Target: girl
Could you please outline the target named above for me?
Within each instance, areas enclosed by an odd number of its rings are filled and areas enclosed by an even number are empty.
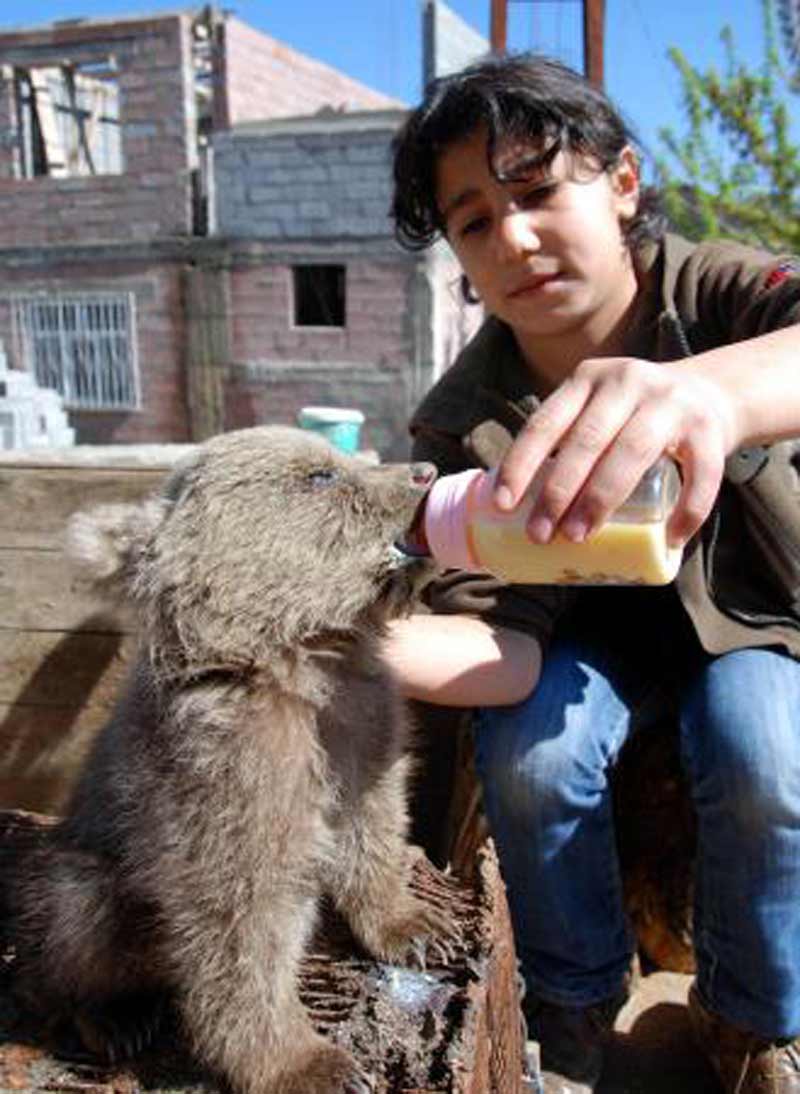
[[[534,541],[545,542],[557,531],[578,542],[598,527],[663,452],[679,461],[683,483],[669,535],[687,547],[679,577],[667,589],[507,586],[483,575],[447,572],[430,587],[431,612],[397,624],[386,649],[408,695],[434,703],[475,708],[476,752],[486,807],[503,867],[527,991],[526,1016],[540,1045],[544,1091],[594,1091],[602,1065],[603,1041],[623,1000],[633,943],[623,910],[610,803],[609,772],[629,732],[673,710],[699,824],[694,937],[698,970],[689,1015],[726,1091],[748,1094],[800,1092],[800,865],[800,493],[792,438],[800,436],[800,277],[795,262],[727,243],[692,244],[664,232],[651,195],[642,190],[630,133],[607,98],[576,73],[542,56],[491,59],[433,83],[396,140],[394,216],[400,242],[418,248],[444,237],[461,263],[468,296],[481,299],[488,317],[480,331],[419,407],[411,420],[415,459],[432,460],[443,474],[500,464],[496,505],[512,508],[546,458],[552,457],[527,530]]]

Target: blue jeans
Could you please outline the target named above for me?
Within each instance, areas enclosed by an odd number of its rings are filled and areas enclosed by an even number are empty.
[[[529,993],[560,1004],[584,1006],[617,993],[630,963],[634,941],[624,913],[608,775],[630,730],[644,733],[665,710],[673,710],[680,729],[681,753],[699,823],[694,932],[698,989],[707,1006],[730,1022],[769,1038],[800,1033],[800,664],[775,649],[745,649],[713,658],[704,653],[692,636],[654,650],[653,632],[618,628],[586,637],[568,633],[550,646],[538,686],[527,700],[515,706],[483,709],[476,713],[476,756],[488,815],[506,881],[520,959]]]

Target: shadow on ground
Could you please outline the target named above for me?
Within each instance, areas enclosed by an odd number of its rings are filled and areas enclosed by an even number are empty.
[[[693,1043],[686,1010],[686,999],[691,978],[683,975],[659,972],[644,977],[639,981],[631,999],[618,1017],[614,1037],[609,1049],[606,1069],[597,1094],[719,1094],[719,1086],[709,1065]]]

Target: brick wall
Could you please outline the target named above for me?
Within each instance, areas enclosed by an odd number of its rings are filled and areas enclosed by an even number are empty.
[[[426,0],[423,16],[423,79],[426,84],[434,78],[455,72],[479,57],[489,53],[490,42],[440,0]]]
[[[388,213],[391,197],[391,140],[405,113],[400,111],[339,117],[331,120],[301,119],[250,127],[246,126],[214,136],[214,157],[216,184],[216,223],[219,234],[231,237],[252,237],[278,240],[391,237],[393,228]]]
[[[316,112],[324,107],[340,110],[382,109],[400,106],[399,102],[371,89],[328,66],[298,52],[236,19],[228,16],[222,29],[225,76],[226,115],[219,121],[224,127],[255,119],[276,118]]]
[[[139,240],[186,233],[191,229],[191,171],[196,165],[194,101],[191,58],[191,19],[187,14],[146,20],[50,27],[39,30],[0,34],[0,247],[84,241]],[[16,162],[16,118],[13,112],[13,65],[59,64],[69,59],[78,62],[114,56],[119,74],[124,174],[88,177],[19,179]]]
[[[226,308],[213,318],[224,325],[226,350],[215,361],[223,391],[223,419],[218,428],[237,428],[265,422],[294,423],[299,408],[310,403],[358,407],[367,415],[363,442],[387,459],[406,456],[408,415],[437,375],[451,362],[480,317],[480,309],[465,309],[455,289],[456,269],[446,254],[405,255],[400,251],[367,253],[361,248],[327,250],[308,244],[277,252],[264,243],[255,255],[250,244],[229,252],[226,247],[197,240],[194,261],[215,263],[224,276]],[[187,321],[184,271],[193,254],[177,247],[169,260],[142,247],[140,256],[126,256],[123,250],[99,249],[91,260],[76,254],[46,263],[6,252],[1,256],[3,292],[0,298],[0,338],[7,347],[12,367],[26,367],[13,345],[10,300],[17,293],[123,291],[135,294],[138,357],[143,406],[137,412],[69,412],[80,443],[132,443],[179,442],[192,439],[186,396]],[[293,325],[292,265],[333,259],[346,267],[346,323],[342,328]]]
[[[183,366],[183,309],[180,264],[154,261],[120,263],[99,256],[90,262],[49,263],[46,274],[26,266],[3,269],[3,293],[0,297],[0,338],[8,350],[11,367],[24,368],[13,339],[10,299],[15,293],[54,294],[58,292],[130,291],[135,294],[138,357],[142,405],[140,410],[115,412],[69,411],[70,424],[76,427],[78,443],[91,444],[120,443],[181,442],[189,439]]]
[[[226,427],[268,421],[293,422],[300,407],[309,403],[359,407],[367,416],[365,435],[368,444],[387,455],[401,455],[405,445],[405,423],[412,399],[413,361],[417,355],[416,334],[408,305],[414,290],[417,260],[399,256],[381,259],[352,253],[337,256],[346,267],[346,325],[342,328],[303,328],[292,325],[292,264],[285,262],[231,270],[230,282],[232,382],[226,394]],[[297,256],[303,262],[315,257],[306,252]]]

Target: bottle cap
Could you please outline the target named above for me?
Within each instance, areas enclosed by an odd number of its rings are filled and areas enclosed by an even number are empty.
[[[457,474],[444,476],[436,480],[428,494],[425,505],[424,526],[425,534],[432,557],[444,567],[468,570],[480,569],[479,563],[472,553],[468,530],[468,507],[471,490],[479,477],[485,476],[481,469],[469,469]]]

